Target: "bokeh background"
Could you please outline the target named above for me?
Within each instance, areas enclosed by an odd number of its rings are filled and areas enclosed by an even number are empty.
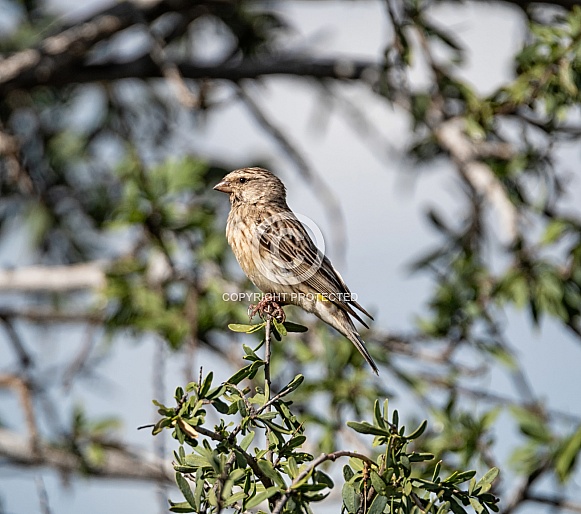
[[[311,335],[294,348],[275,348],[275,369],[281,382],[296,369],[305,370],[314,394],[299,398],[321,449],[355,445],[338,427],[347,419],[361,418],[375,397],[387,396],[407,420],[429,419],[432,451],[479,470],[494,464],[501,468],[501,511],[561,508],[578,511],[579,399],[581,350],[578,323],[579,166],[577,81],[579,13],[566,2],[531,7],[527,2],[438,2],[324,1],[158,3],[134,2],[128,16],[117,4],[95,1],[81,5],[68,1],[24,2],[0,1],[1,226],[0,241],[0,373],[0,512],[166,512],[168,499],[180,496],[165,479],[175,443],[137,427],[156,421],[152,399],[168,400],[176,387],[196,378],[200,365],[225,381],[241,358],[240,338],[226,332],[227,323],[244,322],[245,303],[222,303],[222,292],[251,291],[224,242],[227,199],[210,188],[229,169],[262,164],[284,179],[291,209],[315,221],[324,235],[327,254],[376,320],[366,338],[383,371],[378,379],[372,376],[342,339],[291,308],[287,316],[309,324]],[[47,38],[116,8],[110,14],[130,20],[93,40],[50,50]],[[131,459],[129,468],[148,462],[155,471],[140,477],[97,471],[106,452],[120,450]],[[64,467],[44,457],[24,459],[36,444],[53,446],[80,459]],[[465,123],[448,147],[441,128],[452,119]],[[489,187],[480,187],[471,172],[474,162],[486,166]],[[40,48],[40,61],[27,66],[23,52]],[[322,512],[338,511],[340,499],[334,496]],[[345,394],[331,390],[338,379],[349,385]],[[441,250],[414,270],[412,264],[435,250]],[[520,498],[521,490],[537,469],[543,469]],[[71,270],[84,262],[77,287]],[[309,66],[329,64],[323,72],[311,72]],[[474,155],[462,160],[466,140]],[[397,30],[409,32],[403,48]],[[337,369],[325,363],[337,357]]]

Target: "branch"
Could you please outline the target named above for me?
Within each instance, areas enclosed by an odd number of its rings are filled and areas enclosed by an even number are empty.
[[[44,466],[59,470],[63,472],[82,474],[97,478],[133,480],[173,483],[173,470],[167,465],[162,466],[159,462],[146,461],[142,455],[134,455],[127,451],[104,448],[103,459],[100,464],[87,466],[87,462],[81,457],[63,449],[44,442],[38,442],[36,450],[22,437],[7,429],[0,429],[0,456],[6,457],[12,465],[18,465],[30,467],[40,467]]]
[[[32,450],[37,451],[39,444],[39,437],[38,430],[34,413],[34,408],[32,400],[32,389],[29,382],[21,377],[9,374],[7,375],[0,375],[0,388],[4,387],[13,388],[17,393],[19,395],[22,408],[24,410],[24,414],[28,431],[29,441]]]
[[[526,499],[529,501],[545,504],[564,509],[574,512],[581,513],[581,504],[571,502],[565,498],[560,496],[552,496],[537,494],[529,494]]]
[[[122,2],[96,13],[84,22],[72,25],[42,40],[36,48],[30,48],[16,53],[0,61],[0,85],[6,86],[10,90],[21,81],[41,84],[50,82],[61,75],[67,67],[82,61],[95,44],[133,25],[143,22],[150,22],[167,12],[180,12],[186,10],[192,11],[192,3],[188,0],[172,0],[142,1],[137,0]],[[231,7],[230,2],[206,0],[203,6],[213,10]],[[202,14],[203,9],[199,9],[197,14]]]
[[[166,59],[165,64],[177,70],[184,79],[219,79],[237,82],[243,79],[253,79],[270,75],[284,75],[306,77],[321,79],[346,79],[353,80],[360,79],[371,72],[375,77],[378,64],[372,61],[345,59],[313,59],[298,57],[283,59],[273,59],[261,61],[247,60],[237,64],[202,65],[188,60],[174,60]],[[27,90],[42,85],[57,87],[62,87],[74,84],[117,80],[131,78],[146,79],[163,77],[163,70],[147,55],[130,62],[98,64],[78,64],[61,67],[58,74],[41,75],[37,73],[16,75],[9,81],[3,81],[5,61],[0,61],[0,95],[4,95],[13,90]]]
[[[27,350],[18,333],[14,327],[12,322],[9,318],[0,317],[0,321],[4,326],[8,339],[11,343],[13,348],[19,359],[21,367],[24,369],[28,368],[34,364],[31,356]]]
[[[550,5],[564,8],[568,10],[572,10],[576,6],[580,6],[581,2],[578,0],[548,0],[544,1],[534,0],[500,0],[501,2],[515,5],[526,11],[530,8],[534,6],[545,6]],[[490,3],[490,0],[477,0],[481,2]]]
[[[511,514],[522,503],[526,501],[529,496],[529,492],[535,482],[545,474],[550,468],[551,462],[548,460],[542,463],[527,476],[517,486],[512,498],[508,501],[507,505],[503,511],[503,514]]]
[[[349,451],[338,451],[328,454],[323,453],[309,464],[305,470],[296,476],[291,485],[283,494],[276,504],[272,514],[280,514],[293,493],[292,488],[310,475],[316,467],[327,461],[334,461],[341,457],[351,457],[356,458],[365,462],[371,466],[377,467],[377,464],[370,458],[360,453]]]
[[[47,324],[51,323],[60,324],[79,324],[98,325],[104,323],[106,319],[102,311],[81,311],[77,312],[73,311],[62,312],[58,310],[46,309],[32,309],[28,308],[16,309],[8,307],[0,307],[0,319],[5,320],[17,319],[39,324]]]
[[[198,433],[217,441],[227,441],[239,452],[243,455],[246,460],[248,465],[253,471],[255,475],[259,477],[266,489],[273,485],[271,479],[266,476],[258,465],[258,461],[250,454],[241,447],[220,434],[211,430],[205,428],[201,426],[196,426],[195,429]]]
[[[499,225],[504,228],[507,243],[513,242],[518,233],[518,214],[517,210],[508,197],[504,189],[490,168],[478,159],[489,157],[497,157],[501,159],[508,159],[514,155],[514,150],[510,145],[500,142],[496,143],[486,142],[478,143],[471,140],[464,132],[464,120],[457,118],[452,118],[435,129],[435,135],[442,148],[448,152],[457,165],[466,181],[475,191],[485,197],[491,205],[495,207],[502,221]]]
[[[37,291],[58,292],[87,289],[101,289],[105,284],[105,263],[101,261],[95,261],[87,263],[59,266],[38,266],[22,267],[11,269],[0,269],[0,292],[8,291],[29,292]]]

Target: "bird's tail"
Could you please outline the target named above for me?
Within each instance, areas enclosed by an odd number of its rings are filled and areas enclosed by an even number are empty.
[[[379,375],[379,371],[377,366],[373,359],[366,348],[365,343],[359,334],[353,329],[353,330],[348,331],[345,335],[355,346],[364,358],[374,371],[376,375]]]

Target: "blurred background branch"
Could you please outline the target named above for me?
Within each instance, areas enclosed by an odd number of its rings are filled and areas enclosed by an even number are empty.
[[[211,189],[226,172],[242,166],[264,165],[285,176],[290,198],[310,216],[326,221],[334,262],[343,260],[364,305],[370,305],[378,322],[362,334],[382,371],[379,381],[370,376],[349,342],[297,312],[291,313],[310,330],[272,348],[272,390],[278,390],[299,372],[306,382],[291,396],[314,453],[367,448],[369,441],[345,430],[345,420],[367,417],[377,399],[399,402],[409,423],[428,417],[431,428],[412,445],[445,461],[451,474],[457,467],[502,468],[501,481],[493,485],[504,513],[531,507],[579,511],[575,498],[581,440],[581,412],[575,405],[581,322],[581,225],[578,188],[581,84],[581,9],[576,1],[442,2],[280,2],[168,0],[93,4],[84,14],[49,2],[4,0],[0,44],[0,452],[4,475],[19,486],[0,488],[0,498],[25,507],[6,510],[30,512],[29,476],[42,476],[39,504],[53,508],[61,487],[52,477],[86,477],[76,488],[89,494],[92,478],[156,483],[160,490],[155,507],[147,489],[101,494],[92,511],[101,511],[107,498],[134,498],[131,510],[166,512],[167,487],[173,482],[171,444],[160,438],[156,446],[136,427],[151,421],[150,397],[162,398],[178,384],[199,381],[201,365],[222,380],[241,365],[236,348],[242,340],[226,331],[227,324],[245,322],[252,287],[240,274],[223,237],[227,205]],[[326,34],[327,17],[345,18],[335,40]],[[497,28],[512,19],[512,46],[500,48],[508,30]],[[402,194],[401,184],[413,184],[421,200]],[[27,469],[13,478],[12,469]]]

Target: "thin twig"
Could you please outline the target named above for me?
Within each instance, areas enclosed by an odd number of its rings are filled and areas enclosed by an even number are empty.
[[[316,467],[327,461],[334,461],[342,457],[351,457],[356,458],[365,462],[371,466],[377,467],[377,464],[370,458],[360,453],[349,451],[338,451],[328,454],[324,453],[311,462],[305,470],[296,476],[291,485],[283,494],[276,504],[272,514],[279,514],[281,513],[293,492],[293,486],[295,486],[310,475]]]
[[[559,496],[553,496],[538,494],[529,494],[526,499],[529,501],[549,505],[574,512],[581,513],[581,504],[575,503],[563,497]]]
[[[0,317],[0,321],[3,324],[8,337],[20,362],[22,368],[26,369],[30,368],[33,364],[32,358],[26,349],[20,337],[14,327],[10,319],[2,317]]]
[[[259,409],[257,410],[256,415],[258,415],[265,411],[270,411],[273,404],[286,395],[293,387],[287,386],[273,397],[268,399],[266,403]]]
[[[40,510],[41,514],[51,514],[50,504],[45,484],[43,479],[41,475],[37,476],[35,481],[39,498]]]
[[[198,99],[188,88],[176,63],[168,59],[163,38],[159,36],[145,20],[142,20],[143,25],[147,30],[151,38],[151,45],[150,56],[159,68],[163,75],[174,89],[178,101],[187,109],[194,109],[200,106]]]
[[[63,374],[63,385],[68,391],[71,388],[74,378],[85,369],[90,355],[95,345],[96,339],[94,333],[96,328],[90,325],[87,330],[85,340],[80,350],[73,359]]]
[[[518,484],[512,497],[507,503],[506,507],[503,510],[503,514],[510,514],[519,507],[522,503],[526,501],[530,495],[529,493],[534,483],[547,472],[548,472],[551,466],[551,461],[548,459],[542,463],[527,476]]]
[[[0,388],[5,387],[11,388],[19,395],[22,408],[24,412],[28,433],[30,448],[34,451],[38,450],[39,446],[39,436],[33,402],[33,389],[30,382],[20,376],[8,374],[6,375],[0,375]]]

